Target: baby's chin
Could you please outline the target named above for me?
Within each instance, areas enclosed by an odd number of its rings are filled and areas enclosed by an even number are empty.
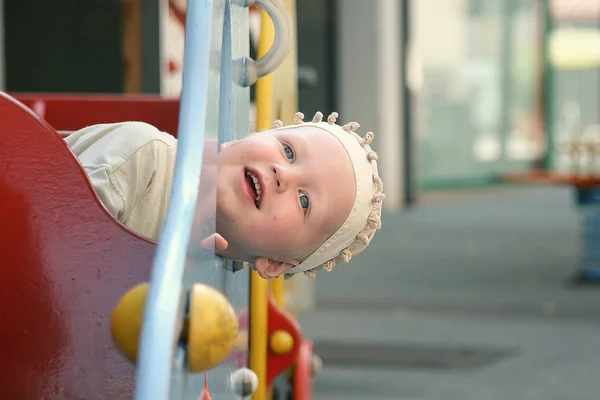
[[[257,257],[252,255],[246,251],[244,251],[239,247],[239,243],[233,243],[225,237],[226,240],[228,240],[228,248],[222,251],[217,251],[216,254],[222,257],[236,261],[246,262],[251,263],[255,262]]]

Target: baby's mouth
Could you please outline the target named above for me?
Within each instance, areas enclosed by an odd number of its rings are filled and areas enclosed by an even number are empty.
[[[246,170],[246,180],[250,188],[252,193],[253,193],[255,205],[257,209],[260,207],[261,194],[261,190],[259,181],[257,177],[253,173],[248,170]]]

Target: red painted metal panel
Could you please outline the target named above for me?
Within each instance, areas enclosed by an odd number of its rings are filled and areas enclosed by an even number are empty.
[[[289,333],[293,340],[293,347],[287,354],[279,355],[268,349],[267,354],[267,386],[270,386],[275,377],[291,366],[296,362],[302,341],[302,336],[300,327],[297,321],[289,314],[280,308],[275,302],[273,297],[269,295],[268,306],[268,325],[267,330],[269,339],[276,331],[283,331]]]
[[[312,350],[312,341],[304,340],[300,346],[298,357],[294,372],[293,381],[293,400],[310,400],[312,396],[312,359],[313,355]]]
[[[10,95],[28,107],[45,120],[55,129],[61,131],[74,131],[94,124],[130,121],[139,121],[146,122],[165,132],[176,136],[177,132],[179,113],[179,100],[162,98],[154,95],[130,95],[74,94],[70,95],[62,94],[12,94]]]
[[[131,399],[135,368],[114,348],[109,330],[110,314],[119,297],[129,288],[148,279],[155,244],[132,233],[113,219],[98,201],[80,165],[57,133],[30,110],[0,92],[0,265],[3,273],[0,282],[0,342],[3,346],[0,361],[0,398],[13,400],[52,399]]]

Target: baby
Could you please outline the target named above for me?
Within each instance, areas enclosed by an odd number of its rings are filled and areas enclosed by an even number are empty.
[[[312,278],[319,269],[330,271],[339,262],[345,262],[368,246],[376,230],[380,228],[383,185],[377,170],[377,155],[369,146],[374,134],[369,131],[364,138],[355,133],[360,125],[354,122],[341,126],[336,124],[337,112],[324,121],[322,113],[317,113],[311,122],[303,122],[304,115],[297,113],[293,125],[283,126],[282,121],[275,121],[271,130],[260,132],[243,139],[222,144],[217,159],[216,252],[223,257],[254,263],[254,268],[262,278],[289,277],[301,271]],[[122,223],[142,235],[157,240],[166,213],[171,189],[177,142],[175,138],[147,124],[138,121],[90,126],[71,134],[65,140],[83,165],[100,200],[111,214]]]

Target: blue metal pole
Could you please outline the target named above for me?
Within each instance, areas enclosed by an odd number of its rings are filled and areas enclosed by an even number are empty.
[[[207,116],[208,86],[213,6],[213,0],[193,0],[188,2],[184,59],[183,87],[181,97],[178,139],[179,139],[174,178],[169,208],[159,241],[153,265],[140,341],[135,400],[165,400],[169,398],[172,373],[184,310],[184,300],[187,289],[182,283],[193,218],[195,213],[203,156],[204,138]]]

